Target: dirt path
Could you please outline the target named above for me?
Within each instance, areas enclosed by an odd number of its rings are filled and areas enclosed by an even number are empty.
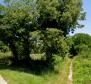
[[[72,73],[73,75],[72,70],[72,60],[71,59],[67,59],[65,63],[64,61],[64,64],[62,65],[64,65],[62,69],[60,70],[58,79],[52,81],[48,81],[48,83],[46,84],[74,84],[72,82],[73,80]]]
[[[0,84],[7,84],[7,83],[0,74]]]
[[[68,84],[72,84],[73,79],[72,74],[73,76],[72,66],[72,62],[71,62],[69,70],[68,80]]]

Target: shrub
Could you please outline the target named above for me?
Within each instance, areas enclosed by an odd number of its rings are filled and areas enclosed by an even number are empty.
[[[81,52],[84,51],[91,49],[91,36],[87,34],[81,33],[77,33],[79,34],[76,34],[73,36],[67,39],[67,42],[70,47],[70,52],[72,55],[76,55]]]

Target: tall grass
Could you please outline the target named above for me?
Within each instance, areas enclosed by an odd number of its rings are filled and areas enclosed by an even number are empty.
[[[79,55],[74,59],[73,70],[73,75],[74,81],[73,79],[73,84],[91,84],[91,51],[89,50],[90,51],[86,51],[79,53]]]

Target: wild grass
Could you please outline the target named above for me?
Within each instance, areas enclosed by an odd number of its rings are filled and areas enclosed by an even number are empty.
[[[74,59],[73,70],[73,75],[74,81],[73,79],[73,84],[91,84],[91,52],[89,51],[84,51],[86,52],[82,52]]]
[[[38,63],[34,65],[38,65],[36,66],[21,66],[23,65],[19,66],[14,66],[0,65],[0,75],[2,75],[4,79],[9,83],[7,84],[61,84],[59,83],[63,84],[67,84],[68,75],[69,71],[69,68],[70,60],[67,58],[62,59],[61,57],[57,56],[56,55],[56,59],[54,55],[55,62],[54,60],[55,67],[54,65],[54,70],[50,69],[51,68],[47,66],[47,67],[39,65],[38,64]],[[8,54],[10,55],[9,52]]]

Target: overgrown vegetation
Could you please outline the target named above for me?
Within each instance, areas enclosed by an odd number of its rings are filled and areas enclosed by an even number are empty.
[[[33,66],[29,67],[31,66],[4,66],[6,65],[2,66],[0,64],[0,73],[5,79],[10,84],[17,84],[15,83],[20,84],[31,84],[29,83],[34,84],[38,84],[36,83],[41,84],[41,83],[44,84],[56,84],[58,81],[58,84],[62,83],[66,84],[67,82],[68,76],[67,78],[69,71],[70,59],[66,58],[64,60],[58,56],[57,55],[55,62],[53,63],[57,63],[55,65],[55,72],[52,70],[50,70],[46,67],[44,67],[39,65],[38,67],[38,61],[36,66],[35,67],[32,63]],[[61,80],[61,76],[63,77]],[[42,67],[42,71],[41,68],[41,66]]]
[[[75,55],[74,59],[73,60],[73,84],[90,84],[91,82],[91,74],[90,69],[91,71],[91,65],[90,67],[91,63],[91,36],[87,34],[79,33],[69,38],[68,43],[70,42],[71,44],[70,43],[71,47],[70,45],[70,50],[73,56]]]
[[[74,78],[73,83],[76,84],[85,84],[90,83],[91,78],[90,75],[90,58],[91,52],[90,54],[91,46],[91,36],[87,34],[80,33],[73,36],[69,36],[69,32],[73,33],[76,28],[81,28],[85,25],[79,24],[79,20],[84,20],[85,18],[85,13],[82,7],[82,0],[3,0],[4,4],[0,4],[0,66],[0,74],[5,77],[8,83],[11,84],[22,84],[56,84],[56,82],[64,84],[67,84],[67,81],[70,63],[71,62],[69,58],[73,57],[74,61],[73,64],[74,72],[73,74]],[[89,77],[86,76],[89,75]],[[83,74],[86,73],[88,74]]]
[[[73,77],[74,78],[73,83],[76,84],[90,84],[91,82],[91,50],[83,52],[82,52],[78,54],[76,58],[74,59],[73,72],[74,72]]]
[[[87,34],[82,33],[78,33],[78,34],[73,35],[75,36],[69,37],[68,36],[67,42],[70,47],[70,53],[74,56],[78,54],[83,51],[87,51],[91,49],[91,36]]]
[[[65,54],[68,53],[68,47],[65,41],[65,38],[67,34],[77,28],[78,25],[80,27],[83,26],[78,23],[78,20],[84,20],[85,16],[85,12],[82,9],[82,0],[77,1],[69,0],[65,1],[57,0],[45,0],[47,1],[41,0],[22,0],[24,1],[19,0],[13,1],[15,0],[4,0],[4,5],[0,5],[0,12],[1,10],[0,17],[0,39],[4,44],[8,46],[10,51],[12,52],[13,58],[13,62],[16,63],[21,60],[27,60],[23,62],[30,62],[31,58],[30,59],[30,54],[40,54],[45,53],[45,57],[47,61],[51,61],[53,53],[54,54],[60,54],[60,56],[65,57]],[[35,34],[34,38],[33,36],[33,31]],[[74,11],[71,11],[72,10]]]

